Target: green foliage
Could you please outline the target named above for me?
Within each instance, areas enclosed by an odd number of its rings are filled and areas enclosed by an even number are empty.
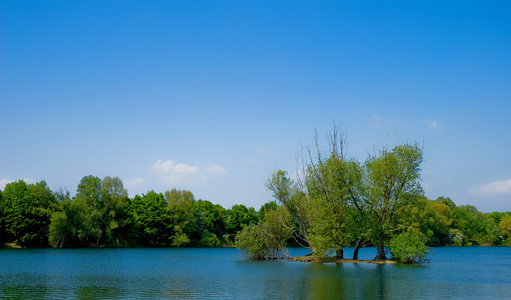
[[[195,197],[191,191],[174,189],[169,190],[171,191],[166,191],[164,195],[165,195],[165,199],[169,205],[174,205],[182,201],[189,202],[193,202],[195,201]]]
[[[190,238],[183,232],[178,228],[176,228],[176,232],[173,236],[171,245],[175,247],[184,247],[189,245],[190,243]]]
[[[52,216],[52,222],[48,238],[51,245],[55,247],[100,247],[104,246],[115,247],[128,246],[131,239],[129,235],[132,225],[132,219],[129,210],[129,200],[121,180],[117,177],[112,178],[107,176],[102,180],[98,177],[90,175],[82,178],[77,188],[77,194],[74,200],[65,199],[69,197],[61,194],[59,198],[64,199],[60,206],[60,211],[55,212]]]
[[[311,206],[314,217],[313,228],[311,236],[311,247],[315,255],[324,256],[334,248],[339,256],[342,251],[342,247],[351,245],[360,232],[351,229],[361,226],[354,221],[359,218],[359,213],[354,205],[357,200],[357,192],[361,184],[362,174],[360,165],[355,160],[347,161],[340,155],[334,153],[325,162],[321,162],[308,170],[307,190],[311,198]]]
[[[256,211],[253,207],[247,208],[245,205],[239,204],[233,205],[230,209],[226,211],[225,221],[225,225],[226,233],[230,239],[235,237],[237,233],[245,226],[252,224],[258,224],[258,216]]]
[[[201,238],[198,245],[200,247],[217,247],[221,246],[221,243],[218,237],[213,233],[205,231],[205,232],[202,233]]]
[[[286,256],[287,242],[310,247],[315,255],[342,254],[343,247],[355,245],[355,259],[358,248],[372,243],[378,250],[377,258],[385,258],[384,246],[399,245],[400,240],[391,242],[394,233],[404,231],[432,246],[511,245],[511,214],[502,212],[482,213],[472,206],[457,206],[448,198],[440,197],[434,201],[421,196],[419,166],[422,156],[417,146],[402,145],[369,158],[364,166],[352,159],[347,159],[338,151],[332,151],[329,157],[310,163],[295,183],[284,171],[276,171],[266,183],[276,200],[264,204],[258,212],[244,205],[235,205],[227,210],[206,200],[196,200],[191,191],[173,189],[162,194],[151,191],[144,195],[129,199],[121,180],[116,177],[99,178],[91,175],[83,177],[78,185],[76,197],[71,200],[69,191],[52,192],[44,181],[34,184],[28,184],[22,181],[10,183],[0,193],[0,242],[13,242],[29,247],[122,247],[134,246],[155,247],[217,247],[221,245],[233,246],[233,241],[251,257],[273,259]]]
[[[0,223],[3,229],[2,235],[2,240],[6,242],[14,242],[23,246],[40,247],[44,247],[48,245],[47,239],[49,230],[51,214],[57,207],[57,202],[54,195],[47,185],[45,181],[33,184],[28,184],[21,180],[7,184],[0,199],[0,213],[1,219]]]
[[[220,243],[219,237],[223,237],[225,233],[225,222],[224,218],[225,214],[225,209],[219,205],[215,205],[209,201],[205,200],[197,200],[193,207],[197,224],[197,235],[201,235],[201,241],[199,246],[203,246],[203,241],[205,235],[209,237],[214,236],[216,240]]]
[[[267,212],[275,210],[279,207],[278,204],[274,201],[269,201],[262,205],[258,212],[258,219],[261,220],[264,218]]]
[[[166,202],[162,193],[158,194],[152,190],[141,196],[136,195],[131,202],[131,206],[130,207],[133,220],[133,225],[132,232],[136,238],[138,245],[149,247],[167,246],[170,242],[169,229],[171,225],[166,209]]]
[[[269,190],[273,192],[273,197],[283,206],[288,210],[293,222],[293,237],[300,246],[311,247],[312,242],[311,237],[313,232],[314,212],[312,206],[311,198],[305,191],[299,191],[297,184],[287,177],[287,172],[279,170],[272,174],[266,185]],[[302,184],[303,188],[305,188],[305,184]]]
[[[410,145],[406,144],[396,146],[392,150],[384,149],[377,155],[372,156],[367,159],[365,165],[364,188],[366,201],[365,205],[370,221],[368,231],[371,240],[379,249],[376,259],[384,259],[386,255],[381,251],[383,247],[389,240],[391,233],[400,227],[400,222],[408,210],[409,206],[413,205],[423,193],[420,183],[420,165],[422,162],[422,150],[416,145]]]
[[[262,238],[262,231],[260,226],[256,224],[252,224],[245,227],[237,233],[235,240],[235,245],[238,249],[242,249],[247,257],[251,259],[258,260],[264,260],[266,257],[267,250]]]
[[[506,245],[511,245],[511,216],[510,214],[506,214],[501,220],[499,226],[500,231],[502,236],[505,240]]]
[[[259,223],[261,228],[263,244],[266,248],[266,257],[272,259],[276,259],[287,255],[286,249],[287,245],[287,241],[292,236],[289,230],[290,220],[289,212],[282,206],[273,210],[267,211],[264,218]]]
[[[406,219],[401,222],[412,228],[416,228],[416,233],[425,239],[427,245],[440,246],[450,241],[449,236],[450,227],[453,221],[449,216],[451,209],[444,203],[429,200],[424,197],[420,197],[410,208],[410,213]]]
[[[416,264],[421,263],[427,261],[426,256],[429,252],[429,250],[426,246],[424,242],[418,235],[408,232],[403,232],[397,235],[396,235],[391,238],[390,243],[392,258],[398,262],[409,264]]]
[[[388,243],[392,233],[400,228],[411,213],[410,207],[424,194],[420,182],[420,166],[423,158],[421,149],[416,145],[403,144],[390,149],[385,149],[367,159],[363,167],[354,159],[346,159],[343,152],[344,142],[334,131],[330,139],[331,143],[330,154],[326,159],[321,155],[316,137],[317,156],[312,155],[310,149],[308,155],[310,160],[304,164],[303,172],[296,183],[289,179],[286,172],[280,170],[272,174],[266,186],[272,192],[275,199],[287,209],[299,229],[293,233],[295,238],[300,238],[304,245],[310,247],[315,255],[322,256],[334,250],[341,256],[343,247],[355,244],[359,247],[365,245],[370,241],[378,250],[377,259],[385,259],[384,246]],[[435,215],[435,207],[431,207],[431,214]],[[443,230],[446,235],[445,228],[438,228],[439,231]]]
[[[456,208],[457,207],[455,203],[448,197],[438,197],[436,200],[437,202],[442,203],[449,207],[452,210]]]
[[[167,203],[168,203],[166,208],[171,224],[171,228],[172,234],[171,238],[172,242],[171,245],[179,247],[190,246],[192,241],[199,240],[201,235],[199,232],[197,222],[197,217],[194,210],[194,206],[196,201],[192,193],[188,191],[184,191],[173,189],[173,190],[165,192]]]
[[[90,228],[86,225],[86,216],[90,214],[89,208],[83,199],[79,199],[71,200],[69,199],[62,202],[60,206],[60,210],[53,213],[51,217],[51,220],[49,236],[49,242],[52,247],[87,247],[86,238],[90,236],[89,232]]]
[[[288,229],[290,220],[290,216],[287,210],[283,206],[266,211],[264,218],[257,224],[252,224],[244,226],[242,230],[237,233],[235,240],[235,244],[238,249],[244,250],[246,256],[252,259],[258,260],[267,259],[276,259],[288,256],[286,250],[287,245],[286,242],[291,236],[291,235]]]
[[[475,245],[484,244],[486,233],[487,235],[486,228],[484,222],[484,215],[480,212],[473,206],[469,205],[465,205],[463,206],[459,206],[452,210],[449,216],[453,219],[452,227],[461,231],[465,237],[463,245],[469,246],[475,244]]]

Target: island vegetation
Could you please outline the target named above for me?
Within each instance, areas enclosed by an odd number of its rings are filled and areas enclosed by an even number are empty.
[[[83,177],[79,183],[73,198],[67,190],[51,191],[45,181],[30,183],[21,180],[7,184],[0,194],[0,241],[2,245],[26,247],[210,247],[235,246],[243,250],[251,259],[273,259],[289,257],[286,250],[290,245],[311,248],[311,258],[301,261],[332,261],[344,259],[344,247],[354,247],[353,260],[358,260],[358,250],[363,247],[376,246],[375,261],[386,261],[389,249],[393,260],[406,263],[417,263],[424,260],[430,246],[467,246],[480,245],[511,246],[511,212],[482,213],[470,205],[457,206],[450,198],[443,197],[433,200],[425,198],[420,181],[422,150],[417,144],[401,144],[376,151],[362,163],[346,155],[344,138],[335,130],[330,136],[329,150],[324,155],[320,149],[316,134],[314,146],[302,151],[301,170],[291,178],[286,171],[278,170],[271,175],[266,185],[276,199],[263,204],[259,210],[239,204],[227,209],[207,200],[196,199],[191,191],[174,189],[159,193],[152,190],[130,198],[119,177],[99,177],[90,175]]]
[[[377,253],[372,261],[387,261],[387,250],[390,249],[392,260],[404,263],[420,263],[426,260],[429,246],[510,245],[511,237],[509,233],[511,214],[495,212],[485,215],[470,205],[457,207],[451,199],[442,197],[433,201],[426,198],[421,186],[420,167],[423,159],[422,150],[417,144],[400,144],[391,148],[387,144],[384,148],[374,152],[362,163],[345,154],[345,139],[335,127],[329,138],[329,148],[325,155],[320,149],[317,134],[314,139],[314,146],[302,150],[301,171],[296,173],[293,181],[284,170],[275,171],[266,184],[276,200],[273,211],[258,223],[246,227],[238,234],[236,244],[240,248],[245,249],[247,255],[254,259],[286,257],[286,241],[291,238],[298,245],[310,248],[313,258],[300,258],[299,261],[345,261],[343,247],[354,247],[353,260],[358,260],[359,249],[370,245],[376,247]]]

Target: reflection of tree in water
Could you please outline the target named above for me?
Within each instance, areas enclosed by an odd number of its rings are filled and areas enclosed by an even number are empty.
[[[303,286],[307,288],[304,295],[308,296],[304,298],[313,299],[339,299],[344,297],[346,286],[346,279],[343,270],[343,265],[337,264],[310,264],[307,269],[307,276],[302,279],[304,279]]]
[[[387,298],[386,273],[386,265],[360,264],[353,264],[350,269],[350,277],[352,281],[350,285],[352,287],[349,299],[350,298],[369,299],[383,299]]]
[[[302,277],[302,288],[304,289],[303,298],[312,299],[385,299],[390,297],[388,282],[388,270],[386,265],[359,264],[311,264],[307,269],[306,276]]]

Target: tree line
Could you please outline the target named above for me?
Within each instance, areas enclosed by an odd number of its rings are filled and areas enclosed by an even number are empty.
[[[361,247],[374,246],[377,251],[375,260],[386,260],[389,248],[392,258],[401,262],[416,263],[423,261],[428,251],[427,246],[511,245],[511,212],[482,213],[470,205],[458,206],[449,198],[441,197],[432,201],[425,197],[421,184],[420,167],[423,159],[422,150],[417,144],[401,144],[391,148],[387,146],[369,155],[363,163],[346,156],[344,139],[335,128],[329,137],[329,148],[327,154],[322,154],[316,133],[314,145],[302,151],[301,170],[291,178],[286,171],[278,170],[270,176],[267,185],[278,204],[275,209],[258,223],[245,227],[238,235],[237,246],[245,250],[248,256],[255,259],[275,258],[286,255],[286,246],[290,238],[298,244],[311,249],[312,254],[321,257],[334,255],[338,258],[344,258],[343,247],[354,247],[353,259],[358,259],[358,251]]]
[[[243,226],[258,223],[260,216],[255,209],[241,204],[235,205],[228,209],[206,200],[196,200],[191,191],[174,189],[159,193],[152,190],[144,194],[130,198],[119,177],[107,177],[101,178],[90,175],[82,178],[77,187],[76,196],[71,198],[69,191],[51,191],[45,181],[29,184],[21,180],[7,184],[0,194],[0,243],[15,243],[24,247],[208,247],[232,246],[236,235]]]

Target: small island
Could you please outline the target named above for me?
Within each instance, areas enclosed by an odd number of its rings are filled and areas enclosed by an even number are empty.
[[[393,260],[364,260],[346,259],[342,259],[335,257],[326,257],[304,256],[298,256],[296,257],[292,257],[288,259],[291,261],[299,262],[316,263],[335,263],[339,264],[348,263],[362,263],[383,264],[395,264],[399,263]]]

